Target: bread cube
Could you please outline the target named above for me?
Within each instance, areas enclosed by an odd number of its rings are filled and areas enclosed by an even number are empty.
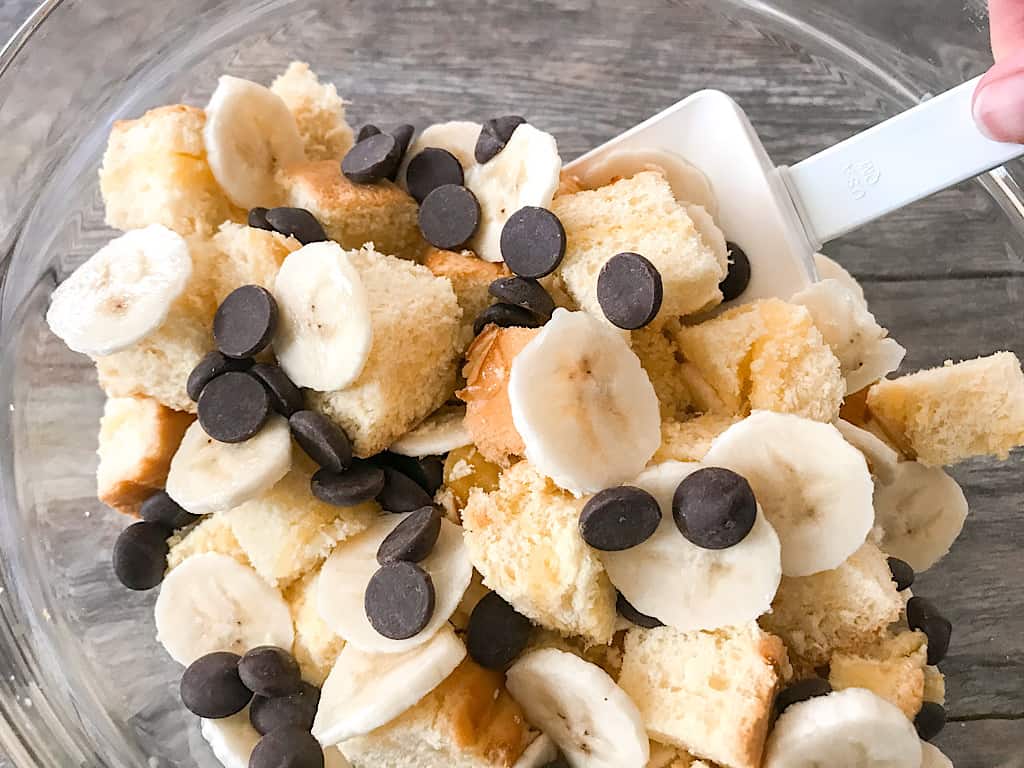
[[[502,466],[508,466],[512,457],[525,454],[525,446],[513,422],[508,392],[508,383],[514,358],[537,334],[539,330],[512,327],[504,328],[489,324],[468,349],[463,373],[467,385],[456,394],[468,405],[464,423],[481,455],[487,460]]]
[[[338,507],[321,501],[312,495],[310,484],[316,466],[296,449],[296,458],[291,470],[268,491],[223,514],[229,519],[232,531],[253,567],[270,585],[282,588],[316,567],[328,556],[335,545],[364,531],[381,511],[379,505],[372,501],[353,507]]]
[[[662,278],[664,295],[662,306],[653,324],[657,326],[671,318],[690,314],[717,305],[723,298],[718,286],[726,273],[713,251],[705,244],[683,206],[677,202],[666,179],[659,172],[647,171],[595,190],[587,190],[555,197],[551,208],[563,223],[567,236],[567,250],[558,273],[562,278],[569,293],[580,307],[604,320],[604,316],[597,299],[597,280],[601,269],[610,258],[621,252],[634,252],[646,257],[658,270]]]
[[[676,335],[676,342],[682,354],[694,367],[713,394],[709,397],[700,386],[690,385],[691,391],[699,410],[743,416],[755,408],[793,414],[821,421],[833,421],[837,416],[846,390],[839,362],[822,338],[807,309],[774,298],[732,308],[717,317],[694,326],[681,327]]]
[[[344,640],[330,629],[320,616],[317,604],[317,588],[320,571],[319,566],[292,583],[282,594],[290,609],[295,629],[292,653],[299,665],[303,679],[312,684],[322,686],[345,644]]]
[[[920,710],[924,700],[927,639],[923,633],[914,631],[904,631],[894,635],[886,636],[873,645],[859,652],[837,652],[830,658],[829,681],[835,691],[847,688],[861,688],[868,689],[898,707],[912,720]]]
[[[365,458],[380,452],[419,423],[448,400],[454,392],[459,354],[459,328],[461,312],[449,280],[435,276],[424,266],[383,254],[368,246],[347,254],[361,277],[367,295],[373,329],[373,343],[362,372],[353,383],[343,389],[327,392],[307,392],[308,406],[324,413],[342,427],[352,441],[355,454]]]
[[[484,669],[467,657],[448,678],[413,707],[392,721],[365,735],[343,742],[339,747],[355,768],[503,768],[512,766],[537,734],[526,723],[522,710],[505,689],[502,673]]]
[[[377,252],[414,260],[420,259],[427,247],[418,228],[418,207],[416,201],[398,186],[386,180],[370,184],[356,184],[344,177],[336,160],[301,163],[278,171],[278,181],[285,190],[288,205],[306,209],[319,220],[329,237],[347,249],[357,249],[371,242]]]
[[[186,430],[193,420],[190,414],[173,411],[151,398],[141,397],[107,398],[100,424],[98,453],[97,492],[99,500],[122,513],[138,516],[140,506],[148,497],[165,485],[171,459],[176,451]]]
[[[579,532],[579,514],[585,502],[560,489],[524,460],[502,473],[498,490],[488,493],[474,488],[462,515],[466,542],[471,560],[482,575],[485,586],[497,592],[521,613],[542,626],[569,635],[580,635],[590,644],[608,644],[612,638],[616,617],[615,606],[616,594],[595,551],[586,545]]]
[[[210,235],[226,220],[244,221],[245,212],[233,205],[218,184],[207,162],[203,133],[206,118],[203,109],[182,105],[172,105],[151,110],[138,119],[117,121],[113,126],[100,170],[100,186],[106,209],[106,224],[121,230],[140,229],[152,224],[161,224],[185,236],[197,234]]]
[[[269,89],[283,100],[293,115],[304,146],[306,158],[313,161],[329,160],[340,161],[354,144],[353,130],[345,120],[345,102],[338,94],[334,84],[322,83],[306,62],[291,62],[286,72],[274,80]]]
[[[788,674],[786,651],[781,640],[751,624],[708,632],[681,633],[669,627],[653,629],[632,629],[626,633],[623,663],[618,683],[637,705],[651,738],[728,768],[759,768],[775,696]]]
[[[947,465],[978,456],[994,456],[1005,459],[1014,448],[1024,445],[1024,373],[1016,356],[1010,352],[1001,352],[993,355],[955,364],[948,360],[944,366],[877,383],[868,391],[867,404],[870,416],[905,455],[929,466]]]
[[[273,291],[277,274],[286,257],[303,246],[297,239],[272,232],[226,221],[212,238],[218,256],[213,260],[207,275],[207,290],[211,293],[213,302],[218,305],[234,290],[240,286],[254,284]]]
[[[936,665],[929,665],[924,668],[924,685],[923,700],[926,702],[932,702],[941,704],[945,704],[945,677]]]
[[[887,627],[900,618],[905,603],[893,581],[885,555],[874,544],[866,543],[838,568],[804,577],[783,577],[770,612],[760,618],[761,626],[785,640],[790,659],[802,675],[809,674],[817,667],[826,664],[836,651],[857,653],[871,646],[882,637]]]
[[[652,464],[666,461],[701,462],[708,451],[713,440],[739,420],[735,417],[709,413],[684,421],[667,420],[662,422],[662,443],[652,460]]]
[[[680,374],[682,355],[672,334],[666,333],[665,329],[648,327],[631,333],[631,347],[638,357],[654,388],[660,405],[662,419],[685,421],[696,407],[685,380]]]
[[[449,279],[463,313],[460,331],[460,347],[465,350],[474,339],[473,326],[478,315],[491,304],[493,300],[488,291],[490,284],[500,278],[512,274],[503,263],[491,263],[479,258],[470,251],[454,252],[432,248],[427,251],[424,261],[425,266],[436,276]]]
[[[216,553],[231,557],[243,565],[250,566],[247,556],[232,533],[229,520],[221,513],[208,515],[191,527],[177,531],[168,539],[169,550],[167,558],[168,570],[175,568],[191,556],[206,553]]]

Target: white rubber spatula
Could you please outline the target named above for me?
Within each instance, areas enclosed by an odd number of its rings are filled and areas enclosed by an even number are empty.
[[[825,243],[890,212],[1024,155],[1024,145],[998,143],[983,136],[972,119],[971,100],[978,80],[972,80],[790,167],[773,165],[746,114],[727,94],[713,90],[699,91],[567,165],[567,170],[583,179],[615,153],[616,159],[633,154],[641,161],[653,151],[668,151],[684,158],[707,175],[718,203],[717,221],[727,238],[742,247],[751,261],[751,281],[739,302],[772,296],[787,298],[817,278],[812,255]]]

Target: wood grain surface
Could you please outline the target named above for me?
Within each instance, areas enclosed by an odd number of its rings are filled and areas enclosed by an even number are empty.
[[[871,305],[909,351],[905,371],[940,363],[950,356],[970,357],[1006,348],[1024,354],[1023,324],[1006,320],[1021,317],[1024,298],[1024,247],[974,183],[935,196],[831,245],[827,251],[862,280]],[[1008,464],[978,460],[951,469],[971,502],[972,512],[960,541],[941,566],[922,576],[914,591],[938,598],[955,623],[951,654],[942,667],[950,679],[948,707],[951,723],[937,741],[960,768],[1024,768],[1024,602],[1020,588],[1024,573],[1024,465],[1019,455]],[[642,44],[639,22],[620,48],[609,47],[604,39],[577,42],[572,59],[551,67],[481,73],[478,65],[486,52],[472,49],[471,41],[451,41],[470,50],[452,54],[445,79],[423,88],[416,78],[421,60],[409,53],[403,114],[392,114],[383,106],[382,122],[410,119],[421,126],[435,119],[431,102],[459,92],[468,80],[482,85],[471,107],[477,117],[500,112],[508,100],[528,105],[532,95],[558,93],[571,108],[545,115],[545,127],[557,135],[571,157],[668,104],[664,82],[646,77],[651,62],[635,61],[630,47]],[[792,83],[762,81],[756,57],[682,76],[683,87],[709,84],[737,94],[757,125],[767,126],[762,138],[778,162],[801,160],[810,148],[836,141],[898,110],[897,102],[871,96],[849,101],[847,82],[804,51],[794,51]],[[852,0],[805,4],[825,12],[838,5],[863,30],[900,28],[907,48],[936,67],[919,73],[914,62],[895,59],[886,63],[910,76],[934,77],[938,71],[948,81],[978,73],[985,59],[982,32],[962,24],[966,4],[958,0]],[[373,104],[375,88],[395,70],[375,67],[376,46],[400,11],[405,25],[433,4],[379,2],[380,25],[363,31],[368,49],[354,52],[347,71],[338,66],[341,91],[355,102],[355,123],[375,116],[359,105]],[[515,31],[515,44],[543,52],[556,50],[563,31],[529,5],[480,3],[481,23],[504,24]],[[582,102],[572,96],[572,72],[586,73],[595,67],[616,68],[623,88],[603,103]],[[35,5],[29,0],[0,0],[0,36],[9,36]],[[75,372],[69,379],[87,374],[88,363],[52,342],[43,342],[37,354]],[[31,449],[40,455],[58,456],[63,447],[60,425],[55,421],[53,431],[42,429]],[[838,106],[825,111],[806,101],[803,79],[813,77],[823,104],[834,98]],[[230,64],[259,69],[263,50],[242,51]],[[564,19],[589,10],[588,2],[555,2]],[[66,564],[86,555],[68,540],[54,556]],[[646,0],[621,0],[619,7],[658,18]],[[56,517],[79,513],[77,506],[61,502],[47,508]],[[161,704],[153,701],[125,704],[125,712],[144,713]],[[55,498],[74,498],[81,488],[49,488]],[[114,10],[119,0],[92,0],[99,9]],[[970,1],[966,10],[984,24],[977,0]],[[962,235],[948,227],[951,216],[964,223]],[[201,104],[210,83],[190,93]],[[277,61],[266,66],[266,78],[276,73]],[[86,404],[90,420],[100,401]],[[942,243],[933,243],[937,228],[945,233]],[[764,46],[780,45],[766,33]],[[419,41],[403,41],[411,52]],[[141,599],[133,607],[149,611]],[[973,258],[961,257],[968,245]],[[69,398],[79,392],[69,384]],[[0,768],[10,764],[0,754]],[[89,615],[77,617],[86,627]],[[949,320],[955,305],[957,322]]]

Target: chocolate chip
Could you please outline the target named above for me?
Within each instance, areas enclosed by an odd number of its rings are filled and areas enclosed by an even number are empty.
[[[288,418],[297,411],[302,409],[304,403],[301,391],[290,379],[278,365],[258,363],[248,370],[249,374],[260,382],[267,390],[273,409],[278,413]]]
[[[480,220],[480,206],[474,194],[467,187],[451,184],[445,184],[432,190],[421,203],[418,220],[421,233],[430,244],[442,250],[456,250],[469,241],[478,228]]]
[[[910,629],[922,631],[927,637],[927,664],[934,665],[940,663],[947,655],[950,643],[952,627],[951,622],[939,613],[938,609],[927,599],[915,596],[908,601],[906,609],[907,622]]]
[[[661,520],[661,511],[657,500],[649,493],[641,489],[629,486],[622,486],[599,491],[585,504],[579,518],[579,526],[583,539],[592,547],[601,551],[619,551],[635,547],[647,540],[656,530]]]
[[[349,467],[339,474],[326,469],[319,470],[311,478],[311,492],[318,500],[337,506],[352,507],[375,498],[384,487],[385,481],[384,471],[379,467],[367,461],[354,459]]]
[[[343,429],[321,413],[309,410],[300,410],[289,416],[289,423],[293,437],[302,449],[322,468],[335,473],[339,473],[349,466],[352,460],[351,442]]]
[[[232,358],[248,358],[258,353],[268,346],[276,329],[278,313],[277,303],[269,291],[259,285],[246,285],[233,290],[218,307],[214,320],[213,333],[218,349],[225,355]]]
[[[228,717],[241,711],[252,700],[252,693],[242,682],[238,669],[240,658],[237,654],[226,652],[214,652],[203,656],[191,663],[183,674],[180,685],[180,695],[183,703],[188,710],[202,718],[217,719]]]
[[[262,735],[286,726],[297,727],[309,731],[312,727],[320,698],[320,689],[310,683],[302,681],[297,691],[288,695],[270,698],[257,695],[252,700],[249,713],[251,725]]]
[[[502,328],[513,327],[536,328],[541,326],[546,322],[530,311],[515,305],[503,303],[497,303],[486,308],[474,321],[474,335],[479,335],[487,325],[492,324]]]
[[[745,478],[727,469],[716,467],[708,467],[696,471],[685,478],[675,491],[672,502],[673,516],[677,526],[685,538],[698,547],[714,550],[724,549],[740,543],[750,532],[754,525],[757,512],[756,500],[752,490]]]
[[[433,499],[418,483],[407,475],[389,466],[383,468],[385,479],[384,487],[377,495],[377,500],[385,511],[393,513],[401,513],[410,512],[432,504]]]
[[[820,678],[808,678],[794,683],[781,691],[775,699],[775,715],[781,715],[786,709],[794,704],[832,693],[832,688],[828,681]]]
[[[466,647],[471,658],[480,665],[488,669],[503,670],[521,653],[528,643],[532,628],[531,622],[518,612],[497,593],[491,592],[485,596],[477,603],[470,616],[466,638]]]
[[[370,458],[369,461],[382,467],[390,467],[412,479],[432,497],[443,483],[443,461],[438,457],[428,457],[418,458],[406,456],[389,451],[385,451]]]
[[[156,586],[162,581],[166,567],[168,530],[162,524],[145,521],[132,524],[121,532],[114,545],[112,559],[114,572],[121,583],[129,589],[139,591],[147,590]]]
[[[727,247],[730,252],[730,256],[727,275],[718,286],[723,295],[723,301],[731,301],[739,297],[748,287],[751,277],[751,264],[745,252],[736,243],[728,242]]]
[[[140,507],[140,517],[145,521],[158,524],[169,530],[182,528],[200,519],[200,516],[191,514],[175,502],[165,490],[159,490],[147,498]]]
[[[513,213],[504,224],[500,238],[500,248],[504,262],[517,276],[529,278],[541,278],[553,272],[559,265],[564,257],[566,246],[566,235],[562,224],[555,214],[544,208],[527,206]]]
[[[898,591],[902,591],[912,586],[915,578],[915,573],[913,569],[909,564],[902,560],[894,557],[888,557],[887,561],[892,578],[897,586]]]
[[[483,164],[492,159],[505,147],[517,127],[526,122],[524,117],[512,115],[487,120],[483,125],[475,147],[474,155],[477,162]]]
[[[356,137],[356,143],[362,142],[365,139],[381,133],[380,129],[376,126],[372,124],[366,124],[360,128]]]
[[[943,706],[935,702],[924,702],[914,721],[914,725],[920,738],[927,742],[935,738],[945,727],[947,715]]]
[[[204,387],[197,404],[198,420],[206,434],[216,440],[226,443],[240,443],[254,436],[266,422],[271,413],[270,397],[261,383],[246,373],[240,372],[230,372],[216,378]]]
[[[280,234],[293,237],[304,245],[328,240],[326,233],[318,219],[309,211],[305,209],[292,207],[278,207],[269,210],[266,215],[267,222]]]
[[[550,319],[555,307],[555,302],[545,288],[537,280],[515,276],[496,279],[489,287],[489,293],[501,302],[514,305],[528,311],[544,322]]]
[[[267,220],[266,215],[269,209],[262,207],[257,207],[249,210],[247,223],[249,227],[270,231],[274,231],[273,227]]]
[[[186,388],[187,393],[192,401],[197,401],[204,387],[213,379],[225,373],[235,371],[247,371],[253,364],[252,359],[247,358],[239,359],[229,358],[219,351],[213,351],[206,354],[192,371],[187,379]]]
[[[342,172],[353,183],[369,183],[385,179],[391,174],[401,158],[400,147],[394,137],[388,134],[378,133],[365,138],[354,145],[342,160]]]
[[[615,255],[605,263],[598,276],[597,287],[598,302],[607,319],[615,326],[628,330],[636,330],[649,324],[659,312],[663,298],[663,286],[660,274],[651,262],[639,254],[627,252]]]
[[[635,625],[644,628],[651,629],[664,626],[663,622],[656,618],[642,613],[635,608],[625,597],[621,592],[617,592],[616,609],[618,614]]]
[[[286,726],[268,733],[261,738],[251,753],[247,768],[324,768],[324,754],[323,749],[316,739],[307,731],[293,726]]]
[[[460,186],[465,182],[463,169],[457,158],[445,149],[428,147],[412,158],[408,165],[406,173],[406,184],[410,195],[420,204],[434,189],[448,184]]]
[[[388,535],[381,543],[377,551],[377,561],[382,565],[397,561],[420,562],[430,554],[440,534],[442,519],[441,511],[434,505],[421,508],[410,513]]]
[[[253,648],[245,653],[238,665],[239,676],[244,684],[255,694],[266,697],[286,696],[298,692],[301,681],[301,675],[298,663],[289,652],[279,647],[267,645]]]
[[[398,159],[390,176],[391,181],[395,180],[399,166],[407,151],[415,131],[414,127],[409,124],[402,124],[397,127],[391,132],[399,149]]]
[[[379,634],[390,639],[400,640],[412,637],[425,628],[433,615],[435,602],[434,588],[429,574],[416,564],[407,562],[395,562],[382,566],[370,579],[365,593],[364,606],[367,617],[371,625]]]

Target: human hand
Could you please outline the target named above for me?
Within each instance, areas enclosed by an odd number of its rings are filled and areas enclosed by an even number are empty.
[[[991,138],[999,141],[1024,143],[1024,0],[989,0],[990,22],[993,54],[996,63],[981,80],[974,96],[973,106],[974,118],[983,132]]]

